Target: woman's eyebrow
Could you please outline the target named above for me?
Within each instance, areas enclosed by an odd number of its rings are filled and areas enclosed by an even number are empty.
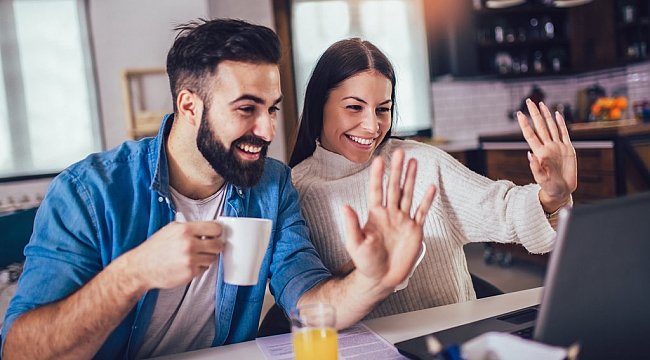
[[[352,99],[363,103],[366,104],[368,103],[364,100],[355,96],[347,96],[349,97],[344,97],[342,100]]]
[[[349,97],[344,97],[342,100],[352,99],[358,101],[362,103],[366,104],[368,103],[364,100],[355,96],[347,96]],[[378,105],[384,105],[389,103],[393,103],[391,99],[388,99]]]

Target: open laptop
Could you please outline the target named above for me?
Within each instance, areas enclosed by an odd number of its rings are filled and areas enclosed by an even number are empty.
[[[578,204],[572,209],[562,209],[559,214],[556,244],[550,257],[545,278],[541,304],[441,331],[432,333],[444,346],[454,343],[459,344],[488,331],[498,331],[523,334],[532,327],[532,338],[537,341],[565,347],[579,341],[581,347],[579,359],[650,359],[650,192],[604,200],[589,204]],[[401,354],[413,359],[433,359],[427,352],[425,335],[394,344]]]

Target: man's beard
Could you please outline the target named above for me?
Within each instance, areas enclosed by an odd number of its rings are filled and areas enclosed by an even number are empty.
[[[260,180],[263,173],[267,151],[270,143],[252,135],[246,135],[239,138],[232,143],[229,150],[217,139],[214,133],[211,129],[206,116],[208,109],[204,109],[197,138],[197,147],[203,156],[217,173],[227,182],[243,188],[249,188],[257,184]],[[243,162],[237,158],[234,152],[237,147],[237,145],[242,143],[246,143],[258,146],[262,146],[259,159],[252,161]]]

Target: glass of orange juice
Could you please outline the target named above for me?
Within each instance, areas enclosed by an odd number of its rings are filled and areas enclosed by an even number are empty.
[[[335,308],[328,304],[318,303],[299,307],[290,312],[290,316],[292,327],[292,336],[295,358],[297,360],[338,360],[338,347],[337,332],[335,328],[336,314]]]

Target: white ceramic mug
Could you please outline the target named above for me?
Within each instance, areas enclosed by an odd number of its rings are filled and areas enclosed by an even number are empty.
[[[240,217],[220,217],[216,220],[222,227],[222,233],[221,238],[224,243],[221,259],[223,263],[224,275],[224,281],[229,284],[238,285],[253,285],[257,284],[261,265],[268,247],[272,228],[272,220],[267,219]]]
[[[405,280],[401,283],[399,284],[395,287],[395,291],[398,291],[403,289],[407,287],[410,278],[419,264],[422,260],[425,254],[426,250],[426,246],[424,242],[422,242],[422,248],[419,256]]]

